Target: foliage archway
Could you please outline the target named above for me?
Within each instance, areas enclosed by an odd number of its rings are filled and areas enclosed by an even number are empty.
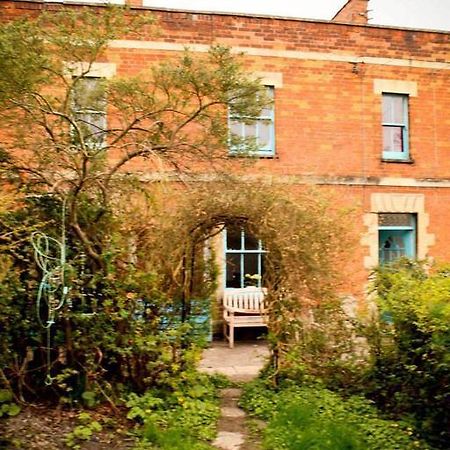
[[[258,179],[244,181],[230,178],[219,181],[198,184],[187,192],[170,191],[162,201],[166,206],[156,215],[154,207],[147,221],[142,215],[142,208],[137,208],[134,221],[139,242],[138,259],[144,271],[159,270],[171,297],[182,297],[187,304],[192,297],[211,294],[215,289],[219,269],[214,264],[214,256],[205,267],[204,245],[228,226],[242,227],[264,242],[265,254],[265,285],[268,289],[269,325],[277,369],[287,369],[291,364],[288,359],[300,344],[309,346],[309,352],[301,358],[310,357],[310,363],[322,353],[322,358],[335,358],[337,353],[348,351],[352,340],[338,301],[339,285],[344,276],[343,269],[351,242],[349,213],[334,206],[336,202],[332,195],[311,187],[297,187],[273,183]],[[321,344],[313,343],[313,333],[320,335]],[[325,346],[329,350],[334,346],[333,354],[324,354]],[[333,314],[333,322],[324,327]],[[128,211],[128,219],[134,214]]]

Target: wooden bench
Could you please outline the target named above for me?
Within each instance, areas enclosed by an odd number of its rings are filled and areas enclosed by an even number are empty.
[[[224,321],[223,325],[224,331],[224,335],[229,342],[229,347],[234,348],[234,329],[241,327],[267,327],[267,314],[264,302],[264,298],[267,291],[265,288],[248,287],[246,288],[241,288],[225,289],[223,296],[223,317]]]

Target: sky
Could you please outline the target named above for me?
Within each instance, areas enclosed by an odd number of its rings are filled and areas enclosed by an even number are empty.
[[[145,5],[169,8],[178,8],[192,10],[211,11],[234,12],[275,15],[293,17],[330,20],[339,9],[345,4],[347,0],[146,0]],[[371,24],[443,30],[450,31],[450,0],[369,0],[369,18]]]

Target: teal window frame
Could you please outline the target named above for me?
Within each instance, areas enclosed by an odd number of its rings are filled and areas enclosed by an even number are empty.
[[[240,243],[239,248],[228,248],[228,232],[225,227],[224,234],[224,256],[223,285],[225,289],[230,288],[243,288],[251,285],[259,288],[263,288],[263,274],[264,272],[263,259],[266,252],[263,247],[262,240],[254,238],[257,242],[257,248],[246,248],[246,242],[248,237],[251,236],[246,230],[242,229],[240,231]],[[238,256],[239,260],[239,278],[234,280],[237,285],[230,286],[227,280],[232,280],[228,273],[228,255]],[[246,272],[246,267],[248,267],[249,263],[248,259],[250,255],[256,256],[256,273],[250,273]],[[255,278],[251,278],[254,274],[258,276]],[[249,279],[246,275],[250,275]]]
[[[379,264],[385,264],[390,263],[403,256],[412,259],[416,259],[417,245],[417,215],[410,213],[400,213],[403,214],[407,214],[410,216],[409,225],[398,226],[388,225],[384,226],[379,224],[378,228],[379,256]],[[405,247],[390,250],[386,250],[383,246],[387,239],[392,238],[397,239],[401,239]],[[388,258],[384,256],[390,252],[392,256]]]
[[[274,102],[272,104],[262,110],[261,114],[257,117],[252,117],[234,116],[229,113],[228,116],[228,126],[231,136],[233,123],[241,128],[234,134],[241,139],[255,138],[255,143],[258,148],[255,152],[251,152],[250,156],[269,157],[273,157],[275,154],[275,119]],[[267,126],[268,136],[267,145],[260,145],[261,135],[261,130]],[[229,151],[231,155],[241,154],[242,152],[238,145],[237,147],[230,144]],[[265,86],[268,96],[273,100],[274,100],[275,90],[273,86]],[[250,132],[253,126],[255,127],[254,134]]]
[[[383,151],[382,156],[384,160],[401,161],[406,161],[410,160],[409,139],[409,97],[407,94],[387,93],[382,93],[382,137]],[[385,133],[390,129],[398,129],[399,127],[401,131],[401,149],[399,150],[385,149]],[[402,103],[402,108],[401,119],[393,121],[384,116],[385,108],[387,105],[392,111],[394,99],[401,99]]]

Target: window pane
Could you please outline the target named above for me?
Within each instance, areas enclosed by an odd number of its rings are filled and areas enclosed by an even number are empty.
[[[78,80],[74,86],[74,98],[75,108],[78,110],[105,111],[106,105],[105,91],[101,78],[87,77]]]
[[[244,281],[246,286],[259,286],[259,276],[260,276],[258,268],[258,261],[259,255],[254,253],[244,254]]]
[[[76,119],[85,140],[92,144],[97,143],[102,143],[104,139],[104,133],[106,126],[106,118],[105,114],[97,113],[82,112],[77,114],[77,118]]]
[[[241,284],[241,273],[240,264],[241,254],[232,253],[234,254],[226,254],[226,287],[231,288],[238,288],[242,287]]]
[[[416,215],[408,213],[380,213],[378,216],[379,226],[384,228],[379,230],[379,260],[381,264],[391,262],[403,256],[410,258],[416,258]],[[409,229],[400,229],[397,227],[408,227]],[[393,227],[389,230],[387,227]]]
[[[245,233],[245,241],[244,239],[245,245],[245,249],[248,250],[257,250],[259,247],[259,240],[255,238],[255,237],[248,233]]]
[[[267,151],[273,151],[274,128],[273,116],[274,112],[273,102],[263,109],[258,117],[239,117],[237,112],[233,110],[233,105],[230,106],[229,111],[230,120],[229,123],[230,134],[249,139],[251,144],[254,138],[258,147],[267,155]],[[274,95],[274,91],[273,87],[266,87],[266,94],[269,100],[273,100]],[[233,142],[231,142],[231,151],[236,150],[233,146]]]
[[[404,123],[403,102],[403,97],[401,96],[393,96],[392,99],[392,105],[391,103],[392,111],[392,122],[395,123]]]
[[[270,122],[266,121],[261,121],[259,122],[258,133],[258,144],[262,149],[266,149],[270,148],[270,130],[271,126]]]
[[[396,260],[403,256],[410,257],[410,258],[415,257],[412,244],[413,236],[413,231],[405,230],[406,231],[400,230],[392,231],[386,230],[388,231],[380,231],[380,263],[388,263]]]
[[[273,112],[272,106],[270,106],[266,108],[263,108],[261,113],[260,117],[267,118],[271,118],[272,116],[272,110]]]
[[[383,126],[383,151],[394,151],[401,152],[404,150],[403,145],[403,132],[402,127],[388,126]]]
[[[393,95],[383,94],[383,123],[404,124],[405,120],[405,113],[404,109],[405,105],[405,100],[406,96],[400,95]]]
[[[243,132],[242,127],[242,123],[234,120],[233,120],[231,121],[230,122],[230,129],[231,133],[236,135],[240,137],[242,137]]]
[[[414,218],[413,214],[405,213],[378,213],[379,222],[379,226],[410,226],[410,227],[414,226]]]
[[[246,124],[245,127],[245,137],[248,138],[252,138],[256,137],[256,123],[252,123],[254,124]]]
[[[402,256],[406,256],[405,247],[404,236],[396,234],[389,234],[381,243],[381,251],[380,260],[385,263],[393,261],[401,257]]]
[[[239,250],[242,248],[241,241],[241,232],[242,234],[241,228],[237,227],[227,227],[227,249],[234,250]]]

